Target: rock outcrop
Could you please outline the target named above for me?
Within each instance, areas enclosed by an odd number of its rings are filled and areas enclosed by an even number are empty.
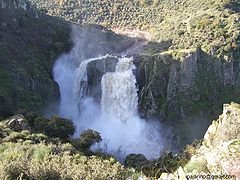
[[[191,179],[195,177],[193,176],[200,178],[200,176],[207,178],[224,179],[240,179],[240,121],[240,104],[233,103],[224,105],[223,114],[219,116],[219,119],[213,122],[209,127],[200,146],[194,150],[192,156],[188,162],[183,167],[179,167],[175,172],[171,174],[167,173],[163,173],[160,179],[162,178],[165,179],[169,178],[178,179]]]
[[[20,132],[24,130],[30,130],[30,127],[27,120],[25,119],[23,115],[19,114],[14,116],[13,116],[8,119],[3,123],[12,130],[18,132]]]
[[[5,9],[9,9],[16,10],[18,9],[26,11],[33,16],[37,18],[39,17],[39,11],[27,0],[0,0],[0,8]]]
[[[88,91],[87,95],[91,97],[92,97],[100,103],[102,91],[101,88],[101,83],[102,77],[105,73],[109,72],[113,72],[115,71],[115,67],[118,61],[118,59],[114,57],[110,58],[106,58],[99,61],[100,60],[91,61],[93,62],[88,63],[87,67],[88,85]]]
[[[153,56],[143,56],[137,57],[135,63],[137,67],[137,79],[139,86],[139,102],[140,110],[145,116],[156,117],[162,119],[166,117],[169,118],[183,118],[191,113],[203,110],[211,110],[217,106],[219,110],[214,113],[218,114],[220,110],[220,106],[226,101],[239,101],[240,99],[231,95],[229,91],[237,92],[237,87],[239,87],[240,80],[239,59],[233,57],[233,56],[226,60],[222,58],[217,58],[206,53],[200,49],[195,50],[187,50],[184,52],[179,51],[178,54],[183,53],[183,55],[180,59],[166,53]]]
[[[27,1],[25,0],[0,0],[0,8],[7,8],[11,9],[14,8],[16,9],[21,8],[19,9],[27,10]]]
[[[207,166],[210,172],[214,174],[218,173],[231,175],[235,175],[240,178],[240,124],[240,105],[235,103],[230,104],[232,105],[226,104],[224,105],[224,109],[223,113],[218,120],[213,122],[209,127],[204,137],[204,140],[200,149],[199,150],[199,154],[201,154],[205,157],[207,162]]]
[[[228,175],[230,178],[227,179],[235,179],[234,177],[240,178],[240,133],[239,135],[240,129],[240,105],[235,103],[230,104],[232,105],[226,104],[225,103],[223,113],[218,120],[214,121],[209,127],[204,137],[202,144],[195,154],[191,158],[189,162],[185,165],[184,169],[185,173],[191,175],[195,174]]]

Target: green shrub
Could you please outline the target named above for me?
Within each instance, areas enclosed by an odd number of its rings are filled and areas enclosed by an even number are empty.
[[[35,150],[33,154],[33,158],[39,160],[37,161],[41,161],[45,158],[43,157],[46,157],[50,154],[51,150],[48,146],[43,145],[38,148],[36,149]]]
[[[50,144],[49,145],[41,143],[42,144],[37,144],[27,145],[19,143],[7,143],[3,149],[0,153],[0,179],[16,179],[20,178],[25,179],[38,179],[42,180],[49,179],[82,179],[86,180],[99,179],[126,179],[129,177],[136,175],[133,170],[126,169],[121,165],[113,159],[105,160],[100,157],[93,156],[89,157],[83,156],[77,153],[73,155],[67,154],[63,148],[62,150],[63,144],[56,145]],[[60,152],[56,154],[53,153],[57,147]],[[13,160],[12,153],[17,154]],[[3,145],[0,145],[1,150]]]
[[[84,130],[80,135],[80,137],[81,138],[72,140],[73,145],[78,149],[86,153],[90,153],[89,152],[90,147],[96,143],[99,143],[102,139],[99,132],[89,129],[88,130]]]
[[[185,165],[184,170],[188,173],[195,171],[193,172],[198,173],[207,173],[209,172],[207,166],[207,162],[205,158],[205,157],[202,156],[198,157],[193,156],[189,162]]]
[[[128,154],[130,155],[126,156],[126,158],[124,162],[125,166],[130,167],[132,167],[138,170],[140,170],[145,166],[148,164],[149,164],[149,162],[143,154]]]
[[[39,133],[43,133],[50,137],[55,138],[59,138],[63,140],[65,140],[69,138],[70,136],[74,134],[75,127],[74,126],[72,122],[72,121],[62,118],[56,116],[52,116],[50,119],[42,117],[39,117],[34,120],[33,129],[34,131]]]

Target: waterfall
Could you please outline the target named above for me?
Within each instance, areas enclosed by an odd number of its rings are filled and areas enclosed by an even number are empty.
[[[105,74],[102,78],[101,84],[102,88],[101,108],[102,118],[97,122],[103,124],[103,126],[96,126],[96,123],[91,127],[95,128],[102,133],[103,137],[107,143],[106,151],[115,154],[119,159],[124,158],[127,154],[134,153],[140,153],[144,154],[147,158],[151,159],[159,156],[162,149],[160,135],[160,128],[159,124],[149,123],[139,117],[137,109],[138,101],[138,97],[136,83],[136,79],[133,73],[135,67],[133,63],[133,58],[119,58],[117,63],[115,72],[109,72]]]
[[[81,106],[82,100],[86,97],[87,93],[87,64],[91,62],[96,60],[100,60],[104,58],[111,57],[113,57],[109,55],[101,56],[97,58],[92,58],[84,60],[81,61],[79,66],[77,66],[76,61],[76,49],[74,48],[69,54],[65,54],[59,57],[54,66],[53,73],[54,71],[54,79],[58,84],[60,89],[61,99],[60,105],[59,112],[60,115],[66,118],[71,119],[74,121],[78,121],[79,120],[80,112],[79,106]]]
[[[87,88],[88,83],[87,74],[87,64],[92,61],[104,59],[113,56],[107,55],[97,58],[87,59],[82,61],[78,67],[74,62],[70,53],[62,56],[56,61],[54,68],[54,75],[55,81],[59,84],[61,96],[60,115],[73,121],[77,128],[76,137],[79,137],[79,133],[83,130],[89,128],[100,132],[103,140],[101,143],[93,147],[93,150],[98,150],[100,149],[105,152],[113,154],[121,160],[125,159],[125,156],[131,153],[139,154],[140,153],[145,155],[148,159],[152,159],[158,157],[163,148],[163,145],[160,133],[161,131],[161,127],[159,123],[153,121],[149,122],[139,117],[137,109],[138,99],[136,83],[136,79],[133,73],[135,68],[132,58],[118,58],[118,62],[115,68],[115,72],[108,72],[104,74],[101,80],[102,93],[101,100],[101,104],[97,104],[93,99],[87,97]]]
[[[133,59],[131,58],[119,58],[119,61],[116,66],[116,71],[112,73],[113,72],[109,72],[104,75],[101,82],[102,91],[101,106],[103,113],[108,114],[115,117],[125,123],[133,117],[137,116],[137,108],[138,98],[136,86],[136,80],[134,75],[132,71],[135,67],[133,64]]]
[[[118,61],[113,72],[108,72],[103,75],[101,81],[102,94],[100,103],[94,99],[87,96],[88,92],[88,76],[87,65],[93,61],[109,60],[107,58],[114,56],[108,55],[98,57],[95,52],[89,53],[84,52],[85,45],[81,35],[78,31],[74,31],[73,34],[74,46],[70,52],[59,57],[55,63],[53,71],[54,79],[58,84],[61,96],[61,99],[59,109],[59,115],[65,118],[72,120],[76,127],[75,137],[78,137],[82,130],[89,129],[99,131],[103,140],[100,144],[93,146],[93,150],[100,150],[115,155],[118,159],[123,160],[127,155],[132,153],[139,154],[143,154],[149,159],[157,158],[163,150],[164,144],[161,133],[162,127],[158,121],[148,121],[139,117],[138,110],[138,96],[137,92],[136,79],[133,73],[135,67],[133,63],[133,58],[119,57],[115,57]],[[85,58],[88,57],[94,57],[94,56],[98,58]]]

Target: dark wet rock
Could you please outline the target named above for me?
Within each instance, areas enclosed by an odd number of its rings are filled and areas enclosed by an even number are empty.
[[[113,72],[115,71],[115,67],[118,61],[119,60],[115,57],[110,57],[99,60],[96,60],[89,63],[88,63],[87,67],[88,85],[88,96],[93,97],[100,103],[102,91],[101,88],[101,80],[103,75],[108,72]]]

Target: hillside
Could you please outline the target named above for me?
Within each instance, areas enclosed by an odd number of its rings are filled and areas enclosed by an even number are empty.
[[[164,41],[170,41],[171,43],[170,49],[178,50],[179,49],[189,49],[201,46],[206,51],[216,55],[224,55],[239,48],[239,34],[240,30],[239,21],[239,2],[236,0],[209,0],[203,1],[191,0],[193,1],[185,0],[151,0],[145,1],[141,0],[127,1],[123,1],[115,0],[111,1],[83,0],[71,0],[73,1],[63,0],[59,1],[53,0],[49,1],[39,0],[31,0],[32,3],[36,5],[37,8],[50,15],[60,17],[66,20],[82,24],[86,24],[91,23],[98,24],[115,29],[116,28],[120,28],[139,29],[150,32],[153,37],[153,39],[159,42]]]
[[[42,16],[37,19],[31,10],[25,11],[21,9],[1,8],[0,15],[0,58],[0,84],[1,82],[0,91],[0,98],[1,102],[0,107],[0,117],[8,116],[19,111],[23,112],[30,109],[35,111],[42,107],[49,100],[55,100],[58,96],[58,89],[56,85],[52,80],[51,68],[56,57],[61,53],[70,47],[70,43],[68,40],[68,36],[70,29],[67,24],[58,19],[53,19],[46,16]]]
[[[41,130],[37,132],[36,129],[31,129],[38,126],[31,126],[30,122],[34,120],[37,125],[41,119],[44,123],[44,118],[29,116],[25,118],[20,115],[14,116],[0,123],[0,177],[3,179],[7,177],[11,179],[23,178],[26,179],[79,179],[104,179],[109,178],[118,180],[130,178],[137,179],[157,178],[170,179],[185,179],[193,177],[198,174],[204,176],[210,176],[214,175],[215,178],[226,177],[229,179],[235,179],[240,177],[239,166],[239,157],[240,149],[239,136],[240,104],[233,103],[224,105],[223,114],[215,121],[210,126],[201,141],[196,141],[189,145],[176,155],[168,153],[157,159],[152,161],[147,160],[143,155],[137,154],[128,155],[125,161],[125,167],[118,162],[111,156],[102,154],[89,155],[79,142],[91,142],[92,135],[80,136],[80,139],[63,141],[62,135],[69,136],[72,130],[53,134],[45,130],[53,127],[51,124],[52,120],[56,127],[65,124],[65,130],[71,126],[68,121],[55,117],[45,120],[51,122],[43,128],[39,126]]]

